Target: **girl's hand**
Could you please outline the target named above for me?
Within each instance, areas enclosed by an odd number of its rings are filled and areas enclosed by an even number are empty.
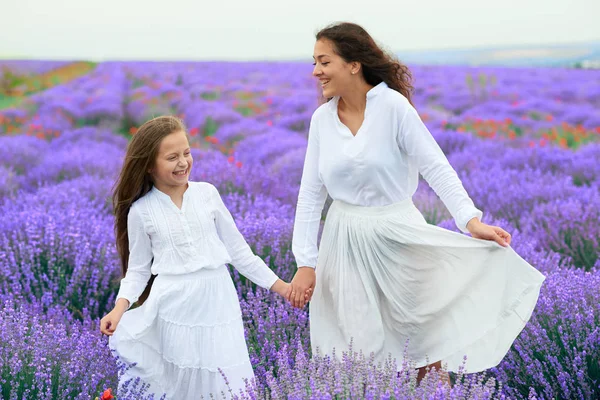
[[[492,226],[481,222],[476,218],[472,218],[467,225],[467,228],[471,234],[474,238],[487,240],[494,241],[504,247],[510,246],[511,240],[511,235],[503,229],[497,226]]]
[[[129,305],[129,302],[123,298],[119,299],[114,309],[101,319],[100,324],[100,329],[101,333],[110,336],[112,336],[122,316]]]
[[[282,296],[285,296],[289,290],[289,283],[286,282],[280,279],[279,279],[271,286],[270,290]]]

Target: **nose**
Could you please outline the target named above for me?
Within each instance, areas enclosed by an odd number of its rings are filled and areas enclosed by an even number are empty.
[[[317,77],[322,74],[321,68],[320,68],[318,64],[316,64],[313,69],[312,75],[316,77]]]

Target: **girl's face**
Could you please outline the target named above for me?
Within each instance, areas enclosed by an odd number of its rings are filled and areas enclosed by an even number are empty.
[[[355,63],[348,63],[341,57],[334,52],[334,47],[331,41],[325,39],[321,39],[316,41],[314,48],[314,56],[313,54],[314,63],[313,76],[319,79],[323,92],[323,97],[328,98],[336,96],[341,96],[343,91],[353,84],[352,79],[357,72]]]
[[[153,169],[149,171],[154,181],[154,185],[160,190],[164,192],[183,186],[187,185],[193,161],[187,136],[184,131],[177,131],[164,137],[160,145]]]

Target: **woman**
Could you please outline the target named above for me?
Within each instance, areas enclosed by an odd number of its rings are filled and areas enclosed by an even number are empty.
[[[408,340],[408,355],[419,369],[418,380],[422,379],[428,366],[440,369],[444,363],[449,371],[457,371],[466,354],[468,372],[479,372],[499,363],[532,314],[544,277],[510,248],[511,235],[501,228],[481,223],[482,212],[476,208],[447,159],[419,117],[411,102],[410,74],[407,68],[383,52],[366,31],[356,24],[342,23],[322,29],[315,38],[313,75],[320,81],[326,102],[312,116],[294,228],[293,249],[298,267],[288,299],[296,307],[302,307],[310,299],[311,348],[328,354],[335,348],[338,355],[353,341],[353,348],[382,360],[390,354],[401,361]],[[471,233],[470,237],[428,224],[410,200],[417,188],[420,172],[449,210],[461,231]],[[328,213],[319,250],[317,239],[322,210],[328,193],[334,200]]]

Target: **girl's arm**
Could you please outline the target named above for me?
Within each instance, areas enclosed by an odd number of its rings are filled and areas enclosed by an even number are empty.
[[[233,266],[243,275],[259,286],[269,290],[273,287],[274,292],[280,290],[280,284],[273,286],[279,279],[275,273],[269,268],[261,258],[255,255],[237,228],[233,218],[223,202],[218,190],[212,185],[209,186],[212,193],[212,202],[215,207],[215,222],[218,234],[222,241],[225,245],[232,259]]]
[[[151,267],[153,256],[150,238],[144,228],[143,220],[137,207],[132,207],[128,214],[128,224],[129,254],[128,268],[125,277],[121,280],[120,287],[117,297],[117,303],[119,299],[124,299],[128,301],[127,309],[129,309],[133,303],[135,303],[143,292],[151,276]]]

